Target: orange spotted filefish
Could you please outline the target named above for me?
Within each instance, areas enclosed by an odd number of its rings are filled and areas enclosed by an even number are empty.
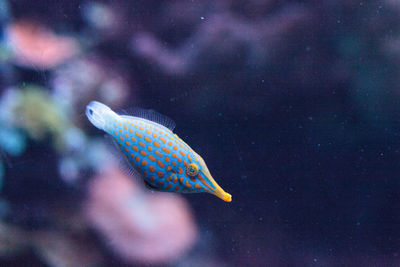
[[[128,160],[129,164],[143,179],[147,187],[159,191],[189,193],[196,193],[205,192],[210,193],[218,197],[227,202],[231,202],[231,195],[223,190],[216,182],[211,175],[203,159],[181,139],[177,135],[173,133],[175,123],[166,117],[153,111],[142,111],[136,116],[119,115],[113,111],[107,106],[95,101],[91,101],[86,108],[86,114],[90,122],[99,129],[104,131],[112,136],[112,138]]]

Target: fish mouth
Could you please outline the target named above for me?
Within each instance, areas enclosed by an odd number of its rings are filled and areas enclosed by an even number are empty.
[[[206,173],[201,170],[202,171],[200,171],[202,175],[198,175],[200,179],[207,188],[207,191],[221,199],[226,202],[230,202],[232,201],[232,197],[231,194],[228,193],[223,190],[217,183],[209,173]],[[201,176],[204,175],[211,183],[211,187]]]

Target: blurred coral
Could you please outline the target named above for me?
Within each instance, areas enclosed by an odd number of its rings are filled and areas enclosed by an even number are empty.
[[[0,157],[0,193],[3,185],[3,184],[4,168],[3,163],[1,159]]]
[[[55,70],[52,76],[53,95],[59,105],[65,107],[72,119],[76,121],[83,118],[86,122],[86,118],[81,116],[84,114],[85,106],[93,99],[107,103],[111,106],[116,107],[120,107],[126,100],[133,88],[129,88],[127,81],[122,71],[118,72],[116,67],[113,69],[109,69],[105,66],[109,63],[103,62],[99,57],[87,57],[73,60]]]
[[[37,251],[42,258],[51,266],[69,267],[82,266],[99,266],[104,260],[99,250],[91,244],[90,240],[83,235],[79,236],[75,233],[71,234],[67,232],[47,231],[39,231],[33,234],[33,241]]]
[[[27,249],[31,240],[28,234],[24,231],[16,227],[10,226],[0,222],[0,255],[3,257],[11,257],[25,249]]]
[[[15,89],[11,89],[4,91],[0,98],[0,149],[5,152],[11,155],[17,156],[24,152],[26,145],[26,137],[20,129],[16,128],[17,122],[16,123],[17,118],[14,112],[16,108],[20,102],[20,92]]]
[[[41,88],[33,86],[29,86],[20,91],[20,97],[18,105],[15,106],[14,113],[16,126],[24,130],[28,133],[29,137],[35,140],[44,139],[45,135],[48,134],[53,135],[58,146],[60,146],[62,142],[61,140],[65,131],[68,127],[68,121],[60,109],[56,105],[45,91]]]
[[[0,102],[4,103],[0,109],[0,124],[3,123],[4,127],[0,132],[2,147],[13,155],[13,151],[17,151],[21,152],[21,148],[17,148],[24,140],[22,136],[20,138],[21,130],[25,132],[28,137],[37,140],[43,140],[47,134],[53,135],[56,148],[61,150],[64,144],[64,134],[69,126],[69,122],[60,109],[56,105],[48,94],[40,87],[31,85],[24,88],[24,90],[18,89],[10,89],[1,96]],[[9,138],[7,138],[7,131],[12,132],[8,134]]]
[[[101,34],[106,35],[112,35],[118,32],[118,28],[121,23],[121,15],[117,14],[118,10],[115,10],[114,6],[99,2],[91,1],[87,2],[83,9],[83,17],[87,22],[90,27],[92,27]]]
[[[169,262],[177,259],[193,245],[196,237],[196,228],[190,211],[187,205],[179,195],[157,193],[153,195],[142,191],[142,187],[137,185],[134,181],[116,169],[110,169],[92,179],[89,189],[89,197],[86,203],[85,213],[89,221],[103,237],[105,244],[111,247],[116,254],[129,263],[140,263],[159,264]]]
[[[86,234],[87,229],[73,227],[77,224],[70,219],[67,221],[71,224],[67,228],[61,224],[57,225],[58,230],[39,230],[31,231],[22,229],[5,223],[0,221],[0,256],[10,258],[14,257],[32,248],[45,262],[51,266],[69,267],[78,266],[97,266],[104,261],[99,249],[91,242],[90,237]],[[72,215],[71,218],[76,217]]]
[[[55,34],[44,26],[32,21],[24,20],[19,20],[8,26],[7,33],[8,45],[12,48],[14,55],[15,62],[20,65],[31,68],[48,69],[58,65],[64,62],[68,59],[77,54],[79,50],[79,45],[72,37],[60,36]]]
[[[246,58],[241,58],[240,62],[235,62],[235,66],[261,66],[270,63],[273,56],[280,55],[284,49],[285,42],[291,33],[298,31],[309,19],[308,13],[306,9],[300,8],[296,5],[289,5],[274,14],[263,19],[251,21],[243,19],[229,12],[217,10],[210,14],[206,14],[198,18],[201,22],[194,30],[191,36],[182,44],[178,44],[175,49],[170,49],[164,45],[162,41],[157,39],[152,33],[146,32],[137,33],[132,40],[132,51],[137,55],[143,58],[151,64],[160,69],[164,73],[172,75],[181,75],[186,74],[192,71],[202,71],[202,69],[210,69],[210,71],[215,71],[215,65],[224,61],[228,61],[234,58],[237,53],[243,53]],[[218,71],[225,70],[219,65]]]
[[[21,154],[25,151],[26,145],[26,137],[17,129],[4,126],[0,123],[3,126],[0,130],[0,148],[4,151],[11,155],[12,155],[16,156]]]

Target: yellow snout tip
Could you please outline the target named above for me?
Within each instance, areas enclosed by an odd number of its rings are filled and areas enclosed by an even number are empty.
[[[221,199],[225,201],[226,202],[231,202],[232,200],[232,196],[228,193],[224,193]]]

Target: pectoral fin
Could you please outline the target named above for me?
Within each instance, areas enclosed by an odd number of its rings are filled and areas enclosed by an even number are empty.
[[[157,187],[157,186],[150,184],[148,181],[144,180],[143,179],[144,183],[144,184],[147,188],[148,189],[155,191],[165,192],[163,191],[166,191],[162,189]]]

